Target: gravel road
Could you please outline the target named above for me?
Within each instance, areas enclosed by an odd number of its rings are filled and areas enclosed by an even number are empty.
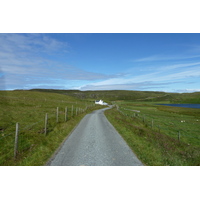
[[[134,154],[123,139],[116,130],[110,123],[104,115],[104,111],[110,108],[105,108],[100,110],[94,111],[92,113],[85,116],[64,143],[56,155],[49,161],[47,165],[54,166],[139,166],[143,165]]]

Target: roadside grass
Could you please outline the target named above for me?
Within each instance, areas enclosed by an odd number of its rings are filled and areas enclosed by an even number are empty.
[[[94,106],[93,102],[79,100],[79,99],[65,95],[52,93],[47,93],[31,91],[0,91],[0,110],[1,108],[0,117],[0,165],[44,165],[47,160],[63,140],[83,117],[85,115],[93,110],[103,108],[100,106]],[[19,122],[19,129],[18,150],[16,159],[14,159],[14,148],[15,130],[16,122]],[[48,115],[48,124],[47,135],[44,134],[44,121],[46,112]],[[68,108],[67,116],[67,120],[65,123],[65,111],[66,107]],[[57,107],[59,107],[58,124],[56,115]]]
[[[179,111],[171,109],[155,105],[152,103],[143,103],[129,102],[129,103],[125,102],[118,102],[120,112],[115,108],[111,110],[106,110],[105,113],[108,119],[122,136],[130,147],[136,154],[141,161],[146,165],[153,166],[195,166],[200,165],[200,156],[199,133],[199,116],[199,111],[195,111],[194,116],[191,116],[191,110],[186,111],[183,109],[178,109]],[[178,130],[182,130],[180,140],[178,140],[177,133]],[[154,124],[152,128],[152,118],[154,120]],[[181,120],[186,120],[182,124]],[[136,112],[137,110],[141,112]],[[169,111],[173,110],[174,112]],[[185,137],[183,134],[184,131]]]
[[[21,154],[21,155],[16,162],[15,160],[15,165],[24,166],[41,166],[45,165],[64,140],[68,137],[71,132],[85,115],[86,113],[80,115],[73,119],[72,119],[65,123],[61,123],[56,126],[47,136],[42,135],[40,138],[40,141],[38,141],[35,147],[35,149],[30,152],[26,152]],[[90,111],[87,112],[91,112],[91,109]]]
[[[151,127],[153,122],[153,129],[161,132],[174,138],[178,138],[178,133],[180,133],[180,140],[192,145],[200,146],[200,132],[199,134],[200,126],[200,109],[185,108],[168,106],[156,105],[158,103],[143,103],[133,102],[129,103],[125,102],[121,102],[118,106],[119,106],[121,111],[126,114],[130,116],[134,116],[134,110],[141,111],[138,113],[136,113],[137,117],[138,118],[145,123],[146,126]]]

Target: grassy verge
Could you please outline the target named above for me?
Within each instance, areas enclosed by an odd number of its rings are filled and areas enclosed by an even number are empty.
[[[91,112],[93,110],[100,109],[97,107],[88,110],[87,113],[82,114],[72,119],[65,123],[60,123],[46,136],[42,135],[42,136],[35,147],[33,151],[33,148],[30,152],[26,152],[24,153],[19,156],[17,161],[11,163],[11,165],[30,166],[38,166],[45,165],[46,163],[65,139],[68,137],[71,132],[86,114]]]
[[[7,166],[24,165],[28,166],[37,165],[44,165],[49,158],[64,139],[72,130],[86,114],[94,110],[101,108],[101,106],[95,106],[93,102],[84,101],[65,95],[58,94],[28,91],[0,91],[0,161],[0,165]],[[19,134],[18,143],[17,156],[14,160],[15,127],[17,121],[19,124]],[[48,126],[47,133],[45,136],[44,125],[45,113],[48,113]],[[59,108],[58,117],[58,123],[57,120],[57,107]],[[66,112],[65,111],[67,107],[67,121],[65,121]]]
[[[172,134],[166,134],[165,129],[160,129],[154,126],[152,129],[150,118],[151,120],[154,116],[154,120],[159,119],[159,124],[163,126],[165,123],[166,127],[167,127],[179,117],[185,117],[189,116],[191,121],[192,116],[187,115],[179,110],[179,113],[174,111],[173,115],[167,108],[163,108],[154,106],[150,104],[133,103],[125,104],[119,106],[123,106],[123,112],[119,112],[116,108],[110,110],[104,111],[108,119],[115,127],[125,140],[130,147],[136,154],[141,161],[146,165],[153,166],[185,166],[193,166],[200,165],[200,154],[199,139],[195,138],[185,137],[185,139],[178,140],[177,135],[175,136]],[[194,130],[198,129],[198,124],[192,124],[194,128],[192,129]],[[138,117],[145,113],[145,122],[143,117]],[[185,126],[185,124],[180,122],[179,127],[180,129],[181,125]],[[171,127],[171,132],[172,129],[178,127],[175,125]],[[133,110],[141,111],[139,112],[133,112]],[[199,116],[197,112],[195,117]],[[193,136],[191,132],[189,136]],[[169,117],[166,119],[166,115]],[[194,137],[195,135],[198,133],[194,133]],[[179,122],[181,119],[179,118]]]

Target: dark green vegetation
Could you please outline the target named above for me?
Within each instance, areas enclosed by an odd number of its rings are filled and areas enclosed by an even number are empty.
[[[78,123],[82,119],[84,115],[91,112],[92,110],[102,108],[102,106],[94,106],[94,102],[85,101],[69,96],[59,94],[28,91],[0,91],[0,110],[1,108],[0,117],[0,165],[44,165],[45,163],[58,147],[64,139]],[[14,160],[14,150],[15,132],[16,122],[19,122],[19,136],[17,157]],[[48,126],[47,133],[45,136],[44,124],[45,114],[48,113]],[[67,122],[65,122],[65,113],[66,106],[68,110],[67,115]],[[59,107],[58,122],[57,121],[57,107]]]
[[[143,91],[135,91],[115,90],[95,91],[89,91],[69,90],[57,90],[37,89],[32,90],[35,91],[39,91],[46,92],[63,94],[79,98],[80,99],[86,99],[91,100],[98,99],[102,99],[107,102],[115,101],[120,100],[141,101],[149,102],[166,101],[172,103],[200,103],[200,92],[190,93],[181,93],[183,94],[177,93],[167,93],[163,92]]]
[[[106,111],[106,116],[124,138],[128,144],[137,155],[138,157],[144,164],[153,166],[178,165],[195,166],[200,164],[200,109],[195,109],[175,107],[165,106],[161,106],[145,102],[141,103],[137,102],[132,102],[122,101],[115,103],[118,105],[114,109]]]

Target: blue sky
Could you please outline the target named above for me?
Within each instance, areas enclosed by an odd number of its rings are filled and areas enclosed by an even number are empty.
[[[191,92],[200,91],[200,34],[196,33],[192,34],[174,33],[104,33],[81,33],[31,34],[0,33],[0,79],[1,77],[0,89],[4,90],[42,88],[62,89],[97,90],[129,90],[152,91],[179,92]]]

